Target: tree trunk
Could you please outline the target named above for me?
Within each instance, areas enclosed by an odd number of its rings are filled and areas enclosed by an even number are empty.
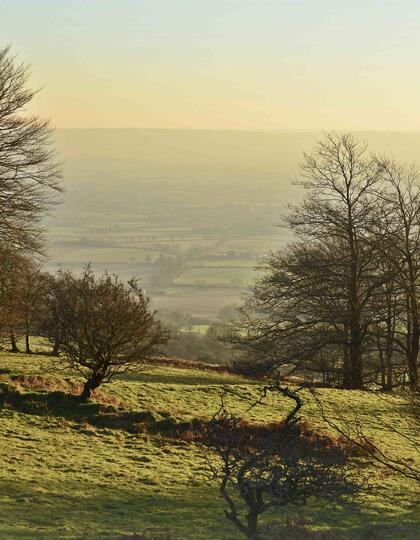
[[[343,385],[344,389],[363,389],[362,351],[362,333],[360,327],[360,322],[357,317],[350,322],[349,329],[349,344],[345,346],[344,355],[344,362]]]
[[[57,337],[54,342],[53,347],[51,354],[54,356],[59,356],[60,342],[60,341]]]
[[[387,372],[385,363],[384,358],[384,354],[381,342],[380,330],[377,327],[376,334],[376,339],[378,351],[379,359],[380,381],[381,386],[382,390],[386,390],[387,388]]]
[[[360,328],[359,321],[358,321],[351,325],[350,361],[352,373],[351,376],[351,389],[363,389],[362,361],[362,345],[361,332]]]
[[[30,337],[29,332],[28,330],[25,334],[25,350],[26,354],[32,354],[32,351],[30,345]]]
[[[409,350],[408,361],[408,369],[410,386],[414,388],[418,387],[418,366],[417,364],[419,351],[420,329],[419,324],[417,320],[414,320],[411,335],[411,341]]]
[[[18,353],[20,352],[18,347],[17,344],[13,326],[12,328],[11,326],[10,329],[10,333],[11,351],[13,353]]]
[[[386,362],[386,390],[392,390],[393,386],[393,358],[394,346],[395,324],[395,309],[392,294],[392,286],[387,293],[387,319],[386,323],[387,327],[385,364]]]
[[[347,375],[344,382],[344,388],[349,389],[363,389],[362,362],[362,344],[361,317],[359,301],[358,257],[357,250],[357,242],[353,227],[352,207],[349,201],[348,206],[349,246],[350,263],[349,268],[348,291],[349,327],[349,355],[350,371]],[[348,194],[348,202],[351,198]]]
[[[254,509],[251,509],[248,514],[247,517],[247,539],[250,540],[257,540],[258,536],[258,514],[259,516],[258,510]]]
[[[95,373],[91,375],[91,376],[85,383],[83,390],[80,396],[82,400],[86,400],[90,398],[93,390],[94,390],[99,387],[102,382],[103,378],[101,374],[97,373]]]
[[[414,264],[410,255],[408,258],[408,268],[409,288],[407,292],[407,306],[409,313],[407,319],[411,324],[407,325],[409,329],[411,326],[411,332],[409,332],[407,352],[407,358],[409,381],[411,387],[416,388],[418,385],[418,368],[417,363],[419,351],[420,331],[419,312],[417,300],[416,273],[415,275]]]
[[[30,319],[29,312],[27,309],[26,313],[25,324],[25,350],[26,354],[31,354],[32,352],[30,346]]]
[[[350,361],[349,335],[349,330],[346,324],[344,331],[347,342],[343,346],[343,380],[342,384],[343,388],[351,388],[352,374],[351,366]]]

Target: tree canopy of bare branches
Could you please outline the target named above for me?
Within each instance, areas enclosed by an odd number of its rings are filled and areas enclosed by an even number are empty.
[[[26,109],[36,93],[28,87],[30,73],[27,65],[18,62],[11,53],[10,47],[0,49],[0,243],[33,252],[39,252],[43,244],[43,230],[41,224],[41,219],[55,201],[55,197],[61,189],[60,185],[61,171],[52,143],[51,132],[48,122],[27,114]]]
[[[221,406],[207,426],[205,441],[214,451],[217,457],[216,461],[209,457],[208,462],[214,478],[218,480],[220,492],[226,504],[225,516],[234,526],[250,540],[256,540],[258,536],[258,522],[260,515],[270,509],[291,504],[298,506],[305,505],[310,497],[319,497],[336,501],[340,498],[358,493],[363,484],[356,480],[348,466],[346,453],[337,446],[329,446],[323,438],[318,443],[312,435],[306,442],[299,429],[299,412],[303,404],[298,391],[280,385],[278,376],[273,383],[263,387],[259,398],[250,404],[250,408],[261,405],[269,395],[278,395],[292,400],[294,404],[286,418],[278,424],[266,429],[261,425],[254,430],[239,417],[229,411],[228,404],[229,391],[226,387],[221,396]],[[238,493],[241,502],[245,505],[244,513],[236,497]]]
[[[89,398],[92,391],[102,384],[110,381],[115,375],[138,369],[144,361],[145,357],[167,341],[168,336],[153,312],[149,308],[149,301],[133,279],[126,285],[116,277],[106,274],[96,279],[91,268],[87,267],[82,276],[78,277],[69,271],[61,271],[59,277],[59,293],[56,304],[60,316],[47,325],[49,337],[54,344],[59,333],[60,346],[63,361],[82,375],[86,381],[81,397],[85,399]]]
[[[380,371],[383,388],[391,389],[398,374],[403,382],[407,377],[412,387],[418,386],[418,365],[420,334],[420,314],[418,304],[420,269],[420,192],[416,169],[370,153],[367,146],[349,134],[327,134],[312,152],[304,155],[300,184],[307,193],[301,204],[291,207],[283,223],[294,233],[295,241],[285,248],[269,255],[262,263],[263,276],[251,287],[241,310],[241,319],[228,339],[248,364],[265,371],[282,364],[289,372],[294,369],[329,372],[346,389],[362,389],[367,381],[374,381]]]

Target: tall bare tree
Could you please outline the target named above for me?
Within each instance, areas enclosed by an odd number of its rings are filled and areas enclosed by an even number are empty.
[[[378,219],[376,205],[377,199],[375,189],[381,179],[382,168],[380,163],[369,155],[367,145],[358,141],[349,134],[340,135],[328,134],[324,140],[319,142],[312,154],[305,154],[301,168],[303,179],[301,183],[308,194],[303,203],[293,209],[286,220],[290,227],[303,242],[313,241],[330,242],[333,238],[339,242],[341,258],[341,266],[345,273],[345,280],[348,347],[348,354],[344,354],[344,388],[363,388],[363,342],[370,320],[366,317],[369,307],[369,303],[376,290],[384,282],[384,277],[376,268],[377,262],[380,252],[371,235],[372,228]]]
[[[27,114],[26,109],[36,93],[27,86],[30,74],[28,65],[18,62],[8,47],[0,49],[0,243],[33,252],[40,252],[43,242],[43,230],[40,221],[53,203],[57,194],[61,189],[60,185],[61,171],[52,143],[51,131],[48,122]]]
[[[378,204],[377,188],[382,178],[382,164],[368,153],[367,144],[356,141],[351,135],[329,134],[317,145],[312,153],[304,155],[301,184],[308,193],[302,204],[292,207],[284,222],[294,233],[297,241],[285,249],[270,255],[264,265],[265,274],[251,290],[247,303],[242,311],[243,317],[233,338],[234,346],[244,351],[250,358],[258,356],[269,364],[296,364],[301,368],[310,361],[325,364],[325,354],[341,357],[344,388],[362,388],[364,384],[364,359],[367,355],[367,345],[371,337],[371,329],[378,317],[375,308],[377,298],[392,272],[388,266],[380,263],[384,255],[384,237],[375,234],[381,214]]]
[[[402,299],[404,318],[400,319],[393,336],[393,342],[405,355],[409,379],[411,386],[416,387],[419,383],[418,362],[420,346],[420,307],[419,303],[420,285],[420,187],[418,179],[418,172],[416,166],[406,166],[391,159],[378,159],[382,173],[382,180],[381,189],[378,193],[378,199],[383,202],[383,213],[378,234],[383,237],[387,260],[392,267],[395,276],[394,280],[399,289]]]

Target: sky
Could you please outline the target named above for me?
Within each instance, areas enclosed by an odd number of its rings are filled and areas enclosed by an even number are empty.
[[[20,60],[32,65],[32,86],[43,89],[34,100],[32,111],[49,119],[56,128],[154,128],[276,130],[341,130],[420,131],[420,0],[103,0],[0,0],[0,46],[10,44]]]

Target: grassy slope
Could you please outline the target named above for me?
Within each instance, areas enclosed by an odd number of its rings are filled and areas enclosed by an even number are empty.
[[[82,539],[117,538],[122,534],[169,529],[176,539],[236,539],[235,533],[223,517],[223,508],[215,485],[203,480],[207,473],[201,450],[197,445],[144,434],[135,435],[122,429],[98,428],[88,422],[96,407],[94,403],[85,407],[86,422],[72,418],[73,410],[46,408],[35,414],[7,407],[0,411],[1,484],[0,489],[0,539]],[[230,375],[177,368],[157,366],[142,373],[132,375],[109,385],[103,392],[111,398],[123,400],[127,409],[139,411],[169,412],[178,419],[209,416],[217,407],[221,384],[229,384],[235,392],[231,407],[243,413],[258,387],[255,383]],[[413,505],[416,485],[366,463],[362,469],[368,473],[377,490],[375,494],[344,508],[312,503],[307,507],[283,509],[267,519],[281,519],[285,516],[303,516],[311,528],[343,530],[352,538],[416,539],[420,518]],[[392,424],[405,433],[415,436],[415,426],[399,412],[400,400],[354,391],[320,390],[326,409],[334,416],[343,406],[350,418],[356,411],[367,432],[385,451],[407,458],[416,458],[403,450],[406,446],[398,434],[384,430],[384,423]],[[42,374],[52,387],[63,383],[47,372],[51,366],[48,357],[1,354],[0,359],[0,374],[5,381],[20,373]],[[277,419],[288,405],[278,398],[247,415],[254,420]],[[311,422],[317,423],[316,409],[308,395],[303,415]],[[374,526],[379,536],[361,535],[367,526]],[[41,392],[28,397],[45,400],[47,394]],[[20,392],[31,391],[22,387]]]

